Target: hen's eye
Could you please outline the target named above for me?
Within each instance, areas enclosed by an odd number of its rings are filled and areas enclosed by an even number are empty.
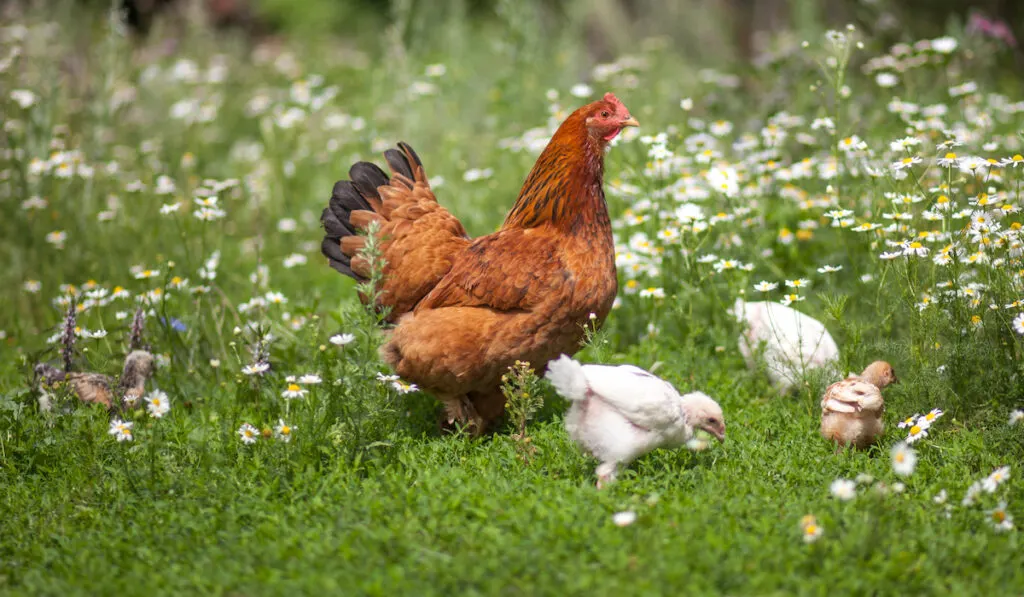
[[[609,113],[608,111],[602,111],[601,113],[601,117],[604,118],[608,118],[610,114]]]

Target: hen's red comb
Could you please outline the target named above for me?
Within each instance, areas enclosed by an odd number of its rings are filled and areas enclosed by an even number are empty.
[[[608,102],[616,106],[623,106],[622,102],[611,92],[607,92],[603,97],[604,101]]]

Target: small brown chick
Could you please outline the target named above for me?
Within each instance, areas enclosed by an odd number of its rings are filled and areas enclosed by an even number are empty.
[[[102,404],[107,410],[116,405],[113,380],[108,375],[86,372],[64,372],[50,365],[41,363],[35,367],[37,378],[47,387],[66,380],[72,390],[82,402]],[[135,350],[126,357],[120,381],[117,385],[117,396],[120,396],[124,403],[133,404],[145,394],[145,383],[154,373],[154,359],[148,351]]]
[[[123,370],[118,386],[118,393],[122,398],[123,404],[128,405],[136,403],[145,393],[145,382],[154,374],[154,358],[149,352],[142,350],[134,350],[126,358]]]
[[[871,363],[860,376],[851,376],[828,387],[823,396],[821,404],[822,408],[821,433],[823,437],[836,442],[839,446],[852,445],[858,448],[865,448],[873,444],[884,432],[882,417],[884,410],[884,401],[880,390],[898,381],[892,366],[883,360]]]
[[[81,401],[88,403],[98,403],[109,409],[111,405],[112,390],[111,389],[112,381],[110,377],[102,374],[94,373],[87,373],[70,372],[66,374],[66,379],[72,389]]]

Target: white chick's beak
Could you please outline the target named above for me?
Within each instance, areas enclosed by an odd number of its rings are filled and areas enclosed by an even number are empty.
[[[708,424],[700,427],[700,428],[716,438],[720,442],[724,443],[725,439],[725,430],[724,426],[719,427]]]

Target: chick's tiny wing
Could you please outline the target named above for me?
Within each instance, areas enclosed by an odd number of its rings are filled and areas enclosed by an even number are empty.
[[[879,410],[882,406],[882,399],[878,388],[867,382],[858,378],[850,378],[833,384],[826,390],[821,405],[824,412],[857,413],[865,410],[872,412]]]
[[[584,369],[590,391],[599,399],[615,409],[633,424],[646,429],[657,429],[666,427],[676,422],[681,416],[680,395],[671,384],[644,370],[630,365],[615,366],[585,365]]]

